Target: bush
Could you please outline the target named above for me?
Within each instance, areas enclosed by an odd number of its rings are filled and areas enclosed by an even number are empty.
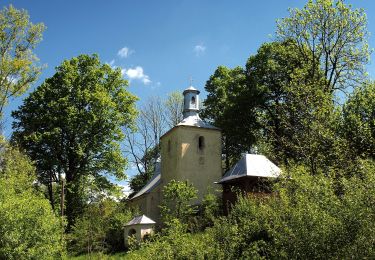
[[[214,228],[210,230],[211,236],[215,238],[217,248],[224,248],[223,255],[225,259],[258,258],[295,259],[324,259],[371,258],[375,256],[375,224],[373,220],[375,215],[375,197],[374,192],[369,192],[375,190],[375,164],[371,162],[364,162],[361,169],[361,173],[349,178],[338,180],[332,177],[321,174],[312,177],[304,167],[296,167],[290,172],[291,178],[284,179],[275,185],[275,193],[271,196],[266,198],[244,197],[240,198],[228,218],[222,218],[216,222]]]
[[[23,155],[13,148],[1,141],[0,148],[0,259],[52,259],[60,257],[63,253],[62,232],[63,228],[59,219],[55,216],[47,199],[46,199],[33,188],[33,181],[36,179],[34,169],[29,160]]]
[[[135,212],[131,209],[121,202],[117,202],[108,198],[97,202],[95,202],[87,206],[83,215],[77,218],[76,222],[70,235],[70,250],[72,253],[79,254],[86,253],[90,254],[93,252],[114,252],[126,249],[124,245],[123,225],[130,221]]]
[[[197,207],[191,204],[192,200],[197,198],[197,191],[191,183],[173,180],[164,187],[163,192],[163,202],[160,208],[164,223],[167,225],[172,221],[176,219],[183,223],[187,223],[192,216],[197,212]]]
[[[173,220],[169,227],[166,231],[163,236],[154,237],[153,241],[142,243],[140,249],[130,252],[127,256],[131,259],[202,259],[214,259],[217,254],[214,247],[212,246],[214,242],[208,233],[203,233],[195,234],[185,233],[185,227],[177,220]]]

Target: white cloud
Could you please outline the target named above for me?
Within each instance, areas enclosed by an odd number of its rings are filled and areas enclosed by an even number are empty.
[[[148,75],[144,74],[143,68],[140,66],[136,66],[135,68],[123,69],[121,71],[123,75],[125,75],[131,80],[135,79],[143,82],[143,84],[147,85],[151,83],[152,82],[149,77]]]
[[[204,44],[199,44],[193,47],[195,48],[193,50],[197,57],[198,55],[198,57],[201,56],[204,52],[205,54],[206,49],[206,45],[205,47]]]
[[[122,189],[123,194],[126,194],[124,195],[129,196],[130,192],[131,194],[131,189],[129,185],[130,184],[118,184]]]
[[[123,58],[127,58],[128,57],[136,51],[132,50],[129,48],[125,46],[126,47],[124,47],[117,52],[119,53],[117,53],[119,57]]]

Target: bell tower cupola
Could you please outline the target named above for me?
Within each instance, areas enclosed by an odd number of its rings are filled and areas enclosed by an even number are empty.
[[[184,106],[183,115],[184,119],[185,119],[192,116],[195,117],[199,116],[198,115],[199,109],[199,95],[200,91],[196,89],[192,86],[189,87],[183,91],[184,101]]]

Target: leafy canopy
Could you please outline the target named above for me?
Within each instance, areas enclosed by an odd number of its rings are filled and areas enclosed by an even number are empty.
[[[292,39],[294,47],[298,51],[305,62],[309,62],[312,66],[310,71],[313,76],[319,67],[323,72],[326,80],[325,85],[325,90],[332,93],[336,90],[346,90],[348,86],[352,87],[363,81],[365,73],[364,65],[369,61],[370,51],[367,42],[368,38],[367,23],[366,15],[363,9],[352,9],[350,5],[346,5],[343,0],[309,0],[307,4],[301,9],[295,8],[289,10],[290,16],[279,20],[277,24],[277,39],[284,41]]]
[[[38,60],[33,51],[37,44],[41,41],[43,32],[45,27],[42,23],[34,24],[30,22],[28,13],[24,10],[18,10],[11,5],[8,7],[4,7],[0,12],[0,97],[0,116],[2,115],[3,109],[8,102],[10,98],[22,95],[37,78],[42,68],[34,63]]]
[[[101,63],[97,55],[82,55],[65,61],[56,70],[55,75],[48,79],[25,99],[24,104],[16,111],[11,114],[15,119],[13,126],[14,132],[12,138],[36,163],[39,180],[45,184],[55,181],[59,181],[61,174],[65,174],[67,183],[67,212],[69,220],[82,210],[74,193],[78,194],[79,181],[82,176],[89,175],[93,176],[95,180],[104,184],[108,184],[107,178],[103,178],[104,174],[111,174],[120,179],[125,178],[124,168],[126,164],[120,149],[120,142],[125,138],[121,129],[132,125],[136,112],[134,106],[136,98],[126,90],[127,81],[123,79],[119,69],[114,70],[109,65]]]

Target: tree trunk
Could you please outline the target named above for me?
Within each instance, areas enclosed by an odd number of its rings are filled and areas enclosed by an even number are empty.
[[[75,223],[75,219],[83,212],[83,207],[80,196],[80,186],[79,179],[70,177],[74,174],[68,173],[66,175],[66,182],[65,184],[66,188],[65,201],[66,203],[65,212],[67,219],[67,232],[70,232],[72,227]]]
[[[53,211],[55,210],[55,204],[53,190],[53,183],[52,174],[49,174],[49,182],[47,186],[48,186],[48,194],[50,203]]]

